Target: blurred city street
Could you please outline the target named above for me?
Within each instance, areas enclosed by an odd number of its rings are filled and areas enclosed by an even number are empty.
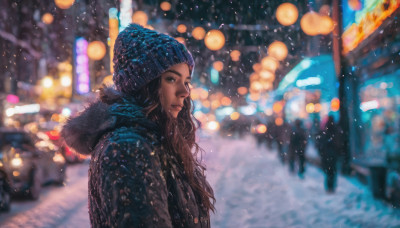
[[[176,167],[193,190],[181,189],[187,204],[186,212],[172,193],[168,195],[168,214],[174,214],[172,223],[209,224],[206,209],[212,209],[210,191],[192,168],[198,165],[190,156],[190,149],[195,153],[194,133],[199,144],[205,151],[202,161],[216,197],[216,213],[211,215],[212,227],[230,228],[253,227],[400,227],[400,0],[290,0],[284,1],[195,0],[0,0],[0,227],[90,227],[88,211],[88,180],[89,161],[93,158],[101,171],[109,159],[97,159],[91,155],[106,156],[103,152],[94,153],[106,143],[111,132],[127,129],[128,145],[144,149],[134,136],[138,133],[158,135],[149,144],[158,146],[158,138],[172,165],[164,160],[162,169],[166,174],[168,189],[174,189],[176,175],[168,170]],[[119,191],[110,198],[130,202],[137,199],[137,204],[123,204],[131,209],[146,201],[124,196],[137,187],[142,191],[141,182],[121,181],[122,185],[132,184],[128,190]],[[141,164],[137,157],[116,157],[112,165],[125,161],[134,164],[125,177],[132,178]],[[124,211],[125,221],[136,217],[137,212],[117,210],[117,214]],[[107,186],[93,180],[91,191],[104,193],[96,188]],[[100,210],[117,204],[101,201],[104,205],[94,205]],[[154,213],[152,222],[165,222]],[[174,212],[176,206],[185,219]],[[91,175],[104,174],[96,169]],[[103,177],[111,181],[113,173]],[[132,153],[128,148],[120,153]],[[151,180],[150,186],[159,186]]]
[[[239,227],[247,228],[288,227],[400,227],[400,211],[392,208],[389,204],[374,199],[367,186],[360,183],[356,178],[339,176],[336,194],[327,194],[324,190],[323,183],[324,179],[322,170],[307,163],[304,179],[289,173],[287,165],[282,165],[279,161],[276,150],[268,150],[264,147],[258,148],[254,139],[249,134],[242,139],[224,138],[216,135],[212,135],[200,139],[200,144],[206,152],[204,160],[207,165],[207,176],[215,192],[217,201],[216,206],[217,212],[211,216],[212,222],[212,227],[220,228]],[[59,187],[50,186],[46,188],[38,201],[34,202],[20,200],[14,203],[9,214],[0,214],[0,227],[10,228],[15,227],[60,227],[67,228],[86,227],[90,226],[87,208],[87,175],[88,163],[69,166],[65,186]]]

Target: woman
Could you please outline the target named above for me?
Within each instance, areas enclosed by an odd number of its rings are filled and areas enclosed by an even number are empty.
[[[199,148],[195,141],[195,126],[191,114],[192,110],[189,85],[194,65],[193,59],[186,47],[170,36],[146,29],[136,24],[132,24],[119,34],[115,44],[114,57],[114,82],[116,90],[109,88],[103,88],[100,93],[100,101],[92,104],[76,118],[69,120],[63,129],[62,134],[67,144],[80,153],[91,155],[89,174],[89,213],[92,227],[210,227],[209,212],[214,210],[215,199],[211,188],[205,179],[203,165],[195,158]],[[191,154],[194,147],[195,153]]]

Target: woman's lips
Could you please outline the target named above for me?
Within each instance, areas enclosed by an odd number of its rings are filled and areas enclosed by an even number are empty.
[[[178,105],[171,105],[173,110],[180,111],[182,108],[182,106]]]

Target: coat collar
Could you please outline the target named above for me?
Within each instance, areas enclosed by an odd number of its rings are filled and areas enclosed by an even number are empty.
[[[101,91],[100,98],[99,100],[91,104],[82,112],[77,116],[68,120],[61,133],[67,145],[71,147],[79,153],[84,154],[90,154],[100,138],[102,136],[106,133],[120,127],[137,127],[156,134],[159,132],[158,127],[155,123],[146,118],[142,108],[133,98],[124,96],[120,94],[115,90],[111,88],[107,88]]]

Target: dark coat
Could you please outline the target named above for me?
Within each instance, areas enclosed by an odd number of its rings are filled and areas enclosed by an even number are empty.
[[[174,154],[162,148],[160,141],[160,130],[155,123],[147,119],[140,108],[133,99],[123,98],[114,91],[109,88],[102,100],[92,104],[83,112],[79,116],[72,119],[64,126],[62,134],[67,144],[80,153],[92,155],[89,170],[89,213],[92,227],[210,227],[209,213],[198,203],[196,195],[189,184]],[[199,171],[195,175],[201,175],[205,185],[209,187],[204,177]]]

